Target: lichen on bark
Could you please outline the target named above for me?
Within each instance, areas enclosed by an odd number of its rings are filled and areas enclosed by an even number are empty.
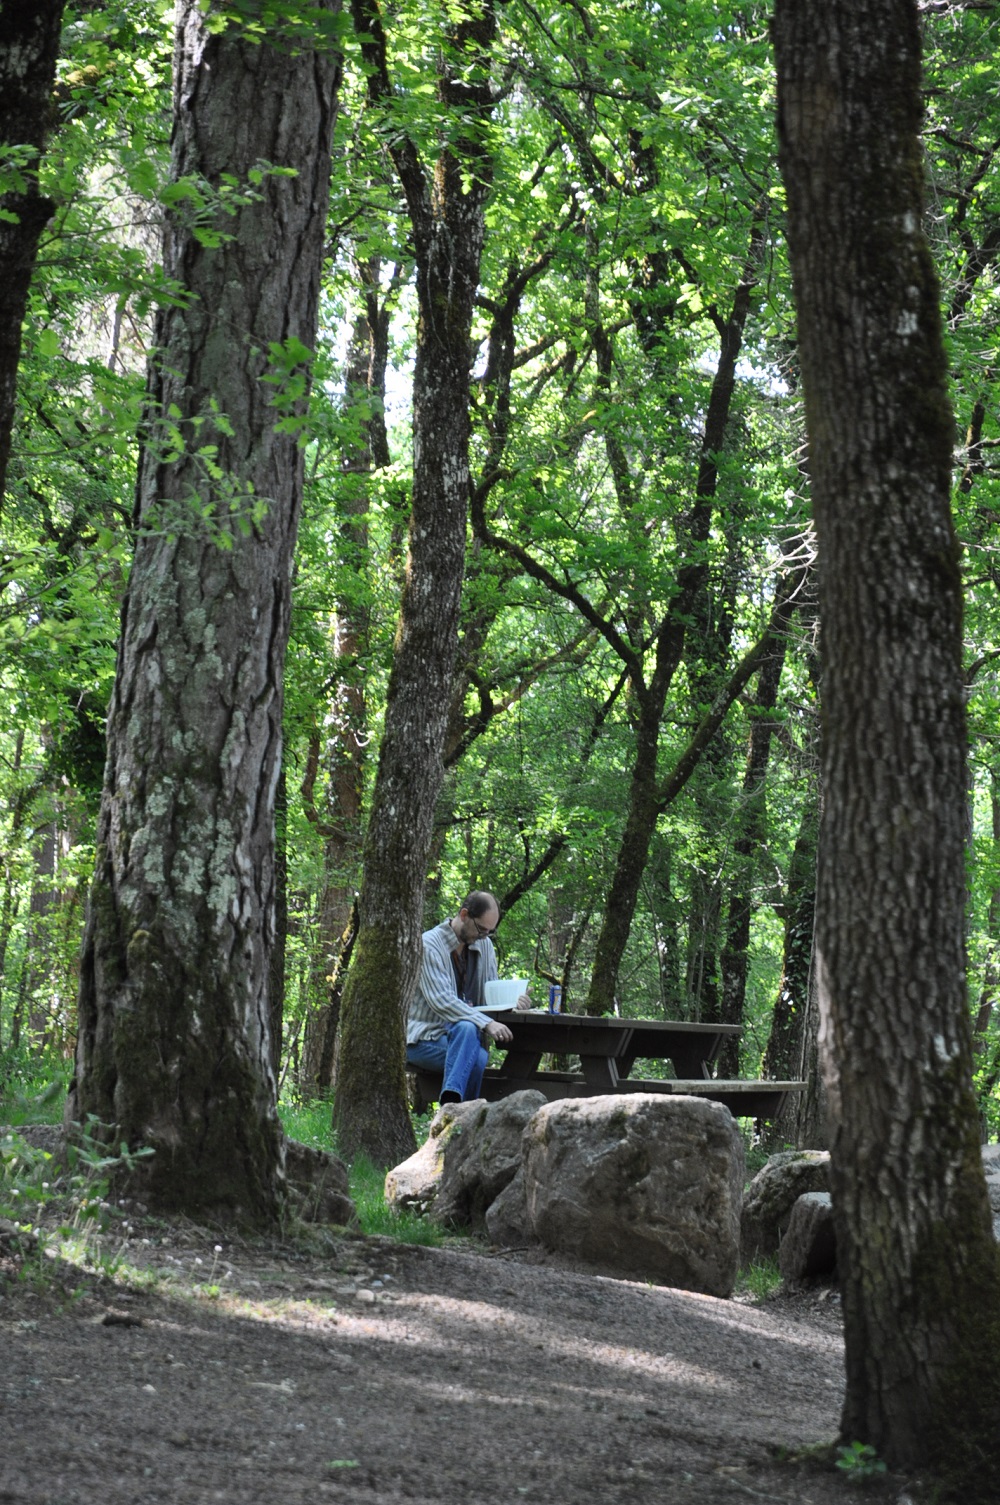
[[[335,53],[274,46],[214,25],[226,7],[179,0],[176,21],[173,177],[212,186],[226,173],[241,184],[264,161],[292,171],[268,175],[232,216],[219,216],[220,243],[207,245],[180,209],[167,213],[163,268],[187,294],[158,315],[137,491],[137,533],[108,726],[108,757],[81,970],[79,1047],[68,1115],[79,1124],[98,1119],[109,1142],[155,1150],[134,1172],[146,1200],[157,1207],[268,1222],[280,1214],[283,1190],[283,1156],[269,1028],[275,894],[274,806],[281,759],[282,673],[288,633],[290,565],[302,496],[302,456],[296,435],[277,423],[269,351],[289,343],[308,351],[315,343],[333,109],[340,68]],[[211,471],[198,450],[210,439],[215,448]],[[335,0],[314,0],[316,12],[336,9]],[[241,499],[255,502],[240,527]]]

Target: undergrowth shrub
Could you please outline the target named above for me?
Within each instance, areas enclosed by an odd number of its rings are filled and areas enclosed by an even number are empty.
[[[93,1236],[107,1231],[113,1220],[121,1215],[109,1199],[115,1174],[132,1169],[136,1161],[154,1152],[146,1147],[132,1151],[124,1144],[118,1154],[110,1155],[94,1136],[101,1125],[92,1117],[77,1139],[60,1147],[58,1156],[44,1147],[29,1142],[14,1126],[0,1134],[0,1217],[13,1224],[16,1235],[21,1235],[23,1260],[18,1278],[38,1284],[47,1284],[47,1256],[68,1255],[77,1263],[110,1273],[109,1262]]]

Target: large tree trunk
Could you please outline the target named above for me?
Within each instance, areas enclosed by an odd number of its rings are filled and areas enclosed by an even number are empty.
[[[456,651],[469,496],[469,416],[470,334],[485,228],[484,210],[491,180],[488,127],[493,101],[489,68],[496,21],[489,3],[476,13],[458,13],[438,84],[439,102],[452,124],[431,176],[408,137],[394,135],[393,156],[407,200],[416,250],[418,321],[413,394],[413,495],[408,558],[377,773],[364,849],[358,937],[343,996],[333,1120],[342,1154],[367,1153],[377,1163],[392,1165],[413,1151],[415,1141],[406,1103],[403,1015],[419,969],[424,885],[435,807],[443,775],[442,757]],[[381,17],[373,0],[355,0],[355,16],[369,70],[369,95],[376,106],[390,107],[393,95]]]
[[[915,0],[778,0],[774,26],[779,82],[779,126],[818,539],[825,745],[817,907],[817,979],[832,1121],[833,1189],[845,1319],[847,1390],[842,1422],[844,1438],[870,1443],[894,1466],[933,1469],[966,1501],[993,1499],[1000,1456],[1000,1278],[980,1157],[966,996],[965,911],[966,752],[958,550],[949,510],[952,429],[936,278],[922,227],[920,47]]]
[[[156,1150],[143,1169],[144,1196],[161,1208],[224,1210],[261,1222],[279,1211],[281,1146],[270,1041],[269,961],[275,942],[274,806],[281,760],[282,678],[289,619],[290,570],[301,500],[302,454],[290,420],[304,415],[306,397],[294,384],[314,346],[338,61],[334,54],[244,41],[232,31],[212,32],[213,15],[196,0],[181,0],[177,12],[173,177],[202,185],[207,202],[225,174],[246,188],[248,200],[232,216],[171,213],[165,231],[164,268],[187,295],[159,316],[150,381],[150,418],[137,489],[137,538],[108,727],[108,757],[81,977],[79,1048],[69,1115],[116,1125],[115,1137]],[[292,172],[250,179],[261,162]],[[319,0],[314,11],[320,20],[335,7]]]
[[[65,0],[5,0],[0,9],[0,136],[5,148],[26,147],[27,157],[20,164],[24,184],[2,196],[0,220],[0,508],[5,492],[15,408],[16,380],[21,347],[21,332],[40,237],[55,208],[40,192],[36,173],[46,136],[54,120],[52,96]]]

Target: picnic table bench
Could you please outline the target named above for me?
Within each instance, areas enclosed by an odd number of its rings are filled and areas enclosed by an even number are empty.
[[[804,1082],[714,1080],[708,1072],[726,1038],[741,1033],[738,1025],[686,1021],[634,1020],[611,1016],[594,1017],[536,1011],[509,1011],[494,1015],[510,1028],[514,1040],[497,1048],[505,1052],[501,1065],[485,1070],[482,1093],[489,1102],[528,1088],[541,1091],[550,1102],[567,1097],[629,1092],[681,1093],[706,1097],[724,1104],[737,1117],[771,1118],[777,1114],[789,1093],[803,1090]],[[415,1106],[421,1112],[440,1092],[440,1075],[410,1067],[416,1081]],[[634,1078],[630,1074],[637,1059],[670,1060],[676,1078]],[[580,1072],[542,1071],[541,1060],[548,1055],[580,1057]]]

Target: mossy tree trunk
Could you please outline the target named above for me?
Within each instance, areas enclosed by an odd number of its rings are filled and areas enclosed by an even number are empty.
[[[165,225],[164,266],[184,295],[159,315],[150,378],[148,422],[138,478],[135,557],[124,608],[93,883],[82,960],[78,1057],[68,1113],[115,1124],[114,1137],[156,1151],[142,1166],[143,1195],[158,1208],[221,1212],[264,1223],[280,1210],[282,1152],[271,1050],[269,964],[275,945],[275,796],[281,764],[282,680],[289,621],[290,570],[302,495],[302,455],[295,427],[308,399],[308,355],[315,341],[338,57],[307,37],[297,47],[247,41],[232,29],[212,30],[225,7],[184,0],[177,7],[172,178],[198,197],[180,199]],[[317,0],[306,17],[322,25],[336,6]]]
[[[780,137],[819,550],[819,594],[822,629],[823,791],[817,900],[817,981],[832,1123],[833,1190],[844,1303],[847,1374],[843,1435],[873,1445],[892,1465],[933,1470],[965,1501],[993,1499],[1000,1454],[1000,1278],[979,1149],[966,993],[965,910],[966,753],[959,556],[949,508],[952,432],[936,278],[922,227],[920,46],[916,0],[777,0],[775,19]]]
[[[5,0],[0,9],[0,139],[6,148],[24,148],[25,156],[19,162],[23,183],[2,196],[0,222],[0,506],[5,492],[15,412],[16,379],[21,347],[22,326],[40,237],[54,210],[54,203],[40,193],[36,172],[48,132],[57,117],[52,96],[65,0]]]
[[[363,1151],[379,1164],[393,1165],[416,1148],[406,1102],[404,1058],[404,1011],[419,968],[424,886],[436,804],[443,776],[443,753],[457,645],[469,499],[470,334],[485,230],[485,207],[493,175],[488,136],[494,97],[490,78],[495,19],[491,5],[455,14],[453,28],[443,41],[437,91],[442,114],[442,143],[435,163],[427,163],[394,115],[395,100],[381,13],[375,0],[354,0],[354,15],[364,54],[371,107],[387,116],[387,139],[407,202],[416,256],[418,322],[413,391],[413,492],[407,565],[386,705],[384,728],[364,848],[358,936],[342,999],[334,1113],[340,1151],[350,1157]]]

